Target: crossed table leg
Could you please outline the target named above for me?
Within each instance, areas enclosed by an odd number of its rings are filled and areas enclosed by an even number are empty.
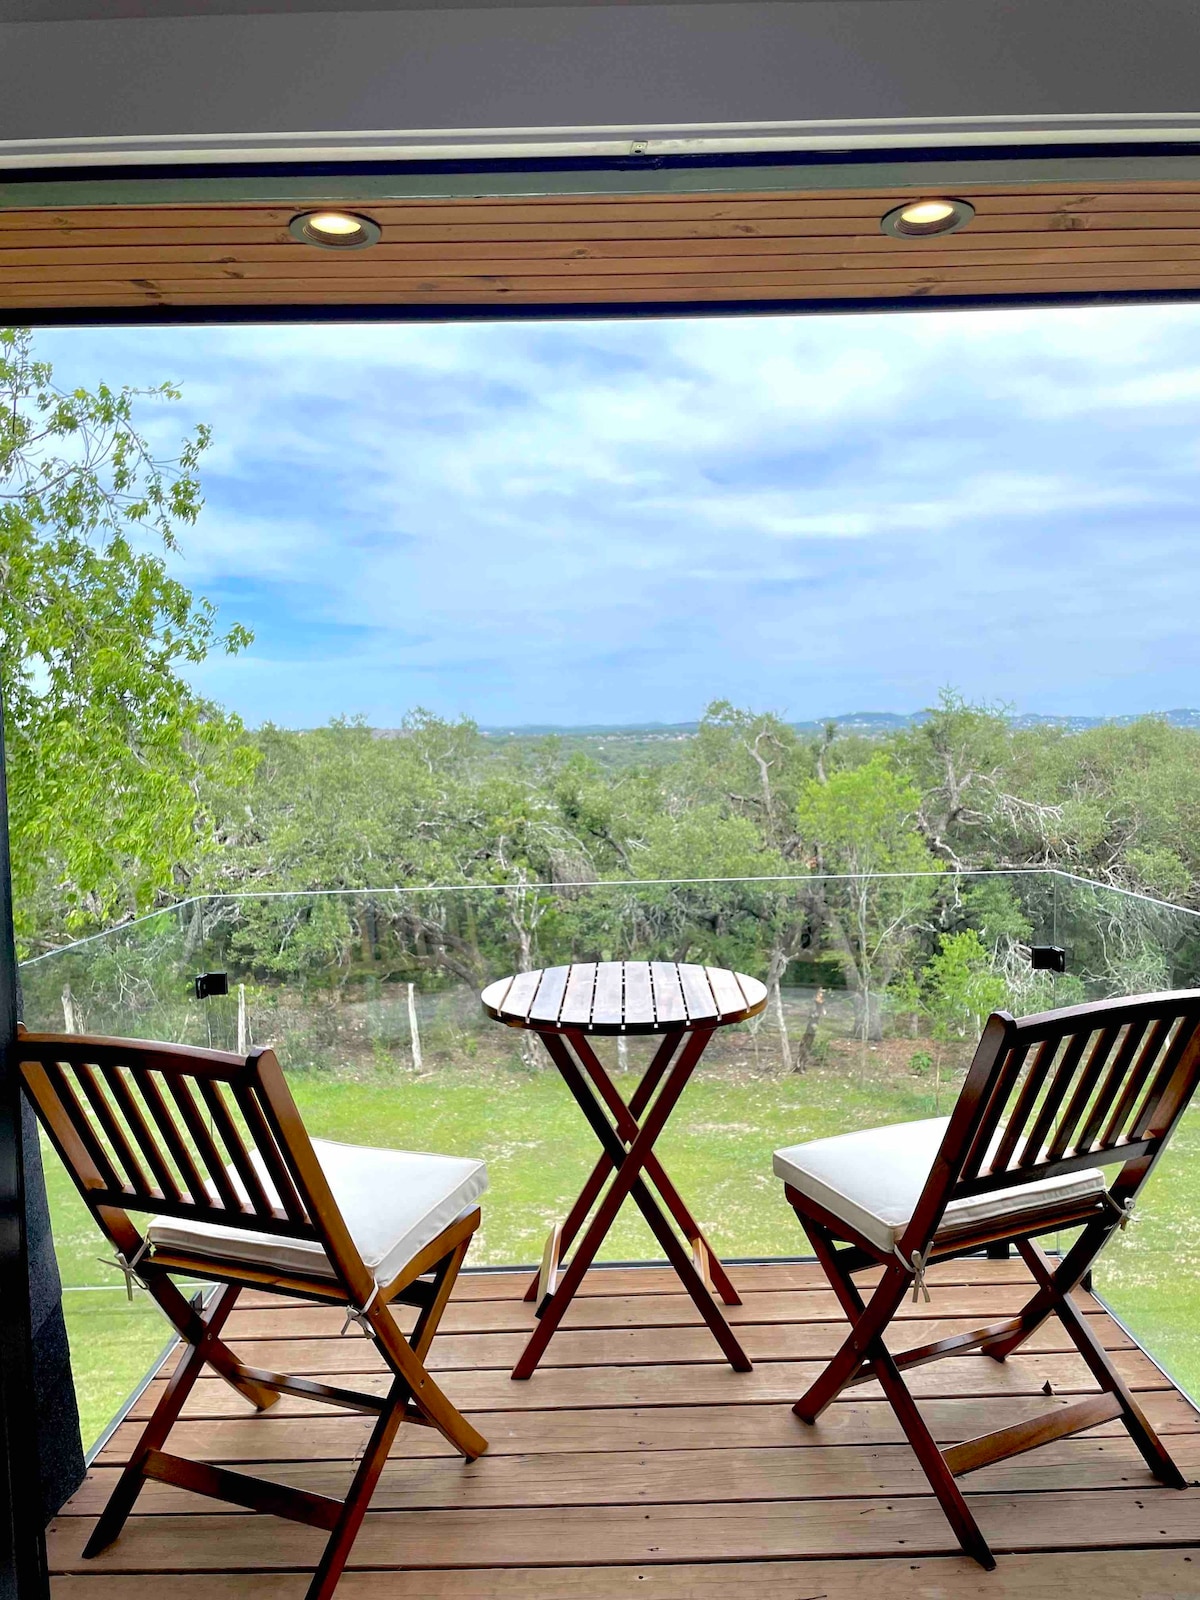
[[[526,1300],[538,1299],[538,1323],[511,1376],[519,1380],[532,1375],[627,1196],[634,1200],[735,1371],[749,1371],[752,1366],[713,1298],[713,1286],[728,1305],[742,1303],[722,1266],[652,1149],[708,1042],[712,1029],[667,1033],[627,1106],[581,1030],[541,1033],[546,1048],[604,1151],[564,1223],[550,1234],[542,1269],[527,1291]],[[611,1172],[613,1177],[590,1223],[559,1278],[559,1259],[570,1247]],[[690,1255],[642,1174],[647,1175],[691,1246]],[[610,1122],[597,1099],[597,1093],[614,1120]]]

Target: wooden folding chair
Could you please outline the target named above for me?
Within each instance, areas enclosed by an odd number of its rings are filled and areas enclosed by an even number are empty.
[[[326,1600],[336,1585],[398,1429],[406,1421],[434,1427],[470,1461],[488,1447],[430,1377],[425,1360],[481,1214],[475,1203],[487,1184],[482,1162],[310,1141],[273,1052],[257,1049],[248,1056],[125,1040],[33,1034],[21,1029],[18,1042],[20,1073],[41,1120],[132,1287],[145,1287],[186,1345],[84,1551],[93,1557],[115,1540],[148,1478],[328,1530],[329,1539],[307,1592],[308,1600]],[[260,1410],[285,1394],[375,1415],[376,1421],[344,1502],[166,1453],[166,1439],[197,1379],[207,1365]],[[348,1320],[373,1339],[391,1377],[383,1394],[352,1391],[248,1366],[222,1341],[221,1331],[243,1286],[344,1306]],[[204,1310],[187,1299],[171,1280],[177,1273],[221,1284]],[[406,1339],[392,1313],[396,1302],[419,1308],[413,1333]],[[143,1234],[128,1212],[156,1212]]]
[[[952,1116],[816,1141],[775,1152],[774,1169],[852,1326],[841,1348],[794,1409],[810,1425],[849,1386],[878,1380],[965,1552],[990,1569],[995,1560],[956,1482],[963,1474],[1113,1419],[1122,1420],[1152,1472],[1165,1484],[1184,1488],[1185,1480],[1070,1297],[1115,1229],[1126,1224],[1143,1185],[1196,1088],[1200,1070],[1200,990],[1093,1003],[1015,1020],[1004,1012],[989,1018]],[[1028,1421],[940,1450],[901,1376],[909,1368],[975,1348],[1000,1361],[1024,1343],[1052,1314],[1058,1317],[1100,1387],[1101,1392]],[[929,1298],[924,1275],[930,1262],[1014,1242],[1035,1278],[1036,1290],[1017,1316],[898,1353],[888,1352],[883,1336],[907,1292]],[[1049,1260],[1034,1239],[1051,1231],[1082,1229],[1061,1260]],[[856,1270],[880,1266],[885,1270],[868,1302],[852,1280]],[[1100,1168],[1115,1164],[1120,1168],[1110,1185]]]

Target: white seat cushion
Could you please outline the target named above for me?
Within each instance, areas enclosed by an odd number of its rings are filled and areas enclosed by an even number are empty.
[[[813,1200],[886,1252],[890,1252],[904,1231],[923,1190],[949,1122],[949,1117],[893,1125],[818,1140],[775,1151],[773,1165],[775,1174],[803,1195]],[[946,1208],[937,1236],[955,1233],[1000,1218],[1015,1218],[1073,1201],[1099,1196],[1107,1186],[1100,1169],[1086,1169],[951,1202]]]
[[[377,1283],[384,1285],[393,1280],[426,1245],[473,1207],[488,1185],[485,1164],[479,1160],[344,1144],[314,1139],[312,1145],[352,1238]],[[272,1269],[331,1277],[335,1275],[322,1245],[316,1241],[293,1239],[189,1219],[158,1216],[147,1227],[147,1237],[155,1248],[187,1251]],[[278,1198],[256,1150],[252,1157],[269,1195],[277,1202]]]

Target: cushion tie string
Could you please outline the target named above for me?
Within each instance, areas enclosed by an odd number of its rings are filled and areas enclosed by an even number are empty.
[[[147,1289],[146,1283],[136,1270],[150,1244],[149,1238],[144,1238],[131,1259],[127,1259],[123,1252],[117,1251],[114,1258],[98,1258],[101,1264],[116,1267],[124,1276],[128,1302],[132,1302],[134,1288]]]
[[[374,1331],[370,1323],[368,1314],[379,1293],[379,1285],[376,1283],[369,1297],[361,1309],[351,1304],[347,1305],[345,1320],[339,1334],[345,1335],[353,1323],[367,1338],[374,1338]]]
[[[906,1259],[897,1244],[893,1244],[893,1251],[898,1261],[913,1277],[912,1303],[917,1305],[919,1297],[923,1296],[925,1303],[931,1302],[931,1296],[926,1283],[926,1270],[932,1246],[932,1242],[923,1253],[915,1250],[911,1253],[911,1259]]]
[[[1119,1218],[1118,1227],[1123,1233],[1134,1220],[1135,1200],[1131,1197],[1122,1202],[1117,1201],[1110,1191],[1104,1191],[1104,1198]]]

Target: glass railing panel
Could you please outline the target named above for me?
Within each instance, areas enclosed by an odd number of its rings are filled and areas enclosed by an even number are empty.
[[[758,972],[764,967],[760,946],[803,916],[805,903],[794,884],[625,884],[513,889],[507,887],[360,896],[286,896],[225,901],[213,907],[211,960],[229,971],[230,993],[219,1009],[223,1043],[271,1043],[288,1066],[294,1092],[314,1135],[477,1154],[488,1161],[492,1189],[471,1259],[496,1264],[539,1259],[547,1230],[572,1201],[596,1153],[594,1140],[536,1037],[504,1028],[483,1014],[478,993],[492,979],[524,968],[579,960],[684,958]],[[803,1043],[814,1006],[822,1039],[810,1065],[821,1059],[825,1036],[847,1038],[853,1030],[853,1003],[823,975],[828,993],[787,983],[769,1017],[718,1032],[660,1144],[661,1153],[723,1252],[735,1254],[793,1254],[804,1249],[790,1212],[761,1205],[763,1171],[774,1145],[838,1126],[840,1091],[823,1107],[823,1090],[804,1072]],[[605,1243],[604,1259],[656,1259],[661,1250],[633,1208],[627,1207]],[[627,1094],[653,1048],[652,1040],[630,1039],[596,1046]]]
[[[1195,914],[1058,873],[1034,871],[536,886],[489,885],[417,890],[206,897],[25,966],[25,1014],[32,1025],[178,1040],[238,1051],[269,1045],[279,1056],[313,1136],[477,1155],[488,1161],[491,1188],[471,1260],[483,1265],[533,1261],[595,1158],[595,1142],[536,1037],[504,1028],[483,1015],[478,991],[506,972],[578,960],[680,959],[740,969],[769,982],[769,1006],[759,1019],[718,1032],[657,1148],[720,1253],[733,1257],[805,1254],[806,1244],[769,1169],[776,1146],[886,1122],[949,1114],[986,1013],[1001,1004],[1019,1015],[1102,996],[1200,984],[1200,920]],[[1200,1351],[1190,1311],[1200,1217],[1200,1112],[1193,1111],[1147,1191],[1143,1221],[1110,1247],[1095,1286],[1174,1374],[1196,1391]],[[152,1345],[162,1328],[141,1301],[130,1311],[97,1257],[92,1227],[51,1157],[47,1165],[73,1329],[145,1326]],[[655,1259],[661,1251],[630,1206],[605,1241],[606,1259]],[[598,1044],[627,1094],[650,1051],[645,1039]],[[1064,947],[1066,973],[1032,970],[1032,945]],[[204,970],[227,975],[228,993],[197,1002],[192,979]],[[112,1365],[115,1343],[101,1331],[86,1343]],[[125,1378],[95,1378],[115,1405]],[[86,1386],[96,1358],[81,1361]]]
[[[1095,1289],[1152,1356],[1193,1396],[1200,1396],[1200,1338],[1197,1333],[1200,1298],[1200,1104],[1197,1100],[1186,1113],[1162,1159],[1142,1193],[1133,1224],[1111,1238],[1093,1274]],[[1058,927],[1079,971],[1104,971],[1112,993],[1134,993],[1200,987],[1200,915],[1147,898],[1064,877],[1056,880]]]
[[[205,969],[203,902],[196,901],[163,910],[68,947],[32,959],[21,966],[22,1018],[31,1030],[80,1032],[205,1045],[212,1041],[210,1016],[194,999],[193,977]],[[149,1368],[172,1332],[152,1301],[139,1292],[129,1301],[120,1274],[100,1259],[111,1255],[54,1152],[43,1139],[43,1162],[85,1443],[94,1439]]]
[[[191,1002],[194,975],[204,969],[203,900],[176,905],[21,964],[22,1018],[30,1029],[152,1039],[200,1045],[208,1042],[208,1021],[204,1010]]]

